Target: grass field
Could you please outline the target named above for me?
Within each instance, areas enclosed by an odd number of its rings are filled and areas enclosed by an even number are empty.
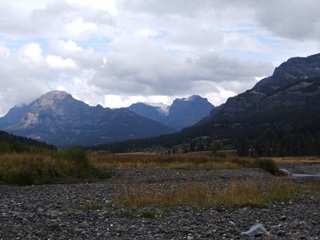
[[[224,157],[208,154],[182,154],[166,155],[144,154],[108,154],[92,152],[88,153],[81,149],[77,148],[37,152],[13,153],[4,153],[0,154],[0,181],[10,184],[26,185],[33,184],[39,184],[55,182],[55,180],[64,181],[68,181],[72,179],[97,179],[110,177],[110,169],[115,168],[145,168],[143,167],[154,168],[183,169],[229,169],[252,168],[260,168],[274,175],[282,175],[275,163],[282,162],[320,162],[320,159],[310,158],[262,158],[264,159],[254,158]]]
[[[316,156],[301,156],[297,157],[275,157],[269,158],[272,160],[277,163],[320,163],[320,157]]]
[[[229,169],[252,168],[261,168],[275,175],[281,174],[275,162],[271,159],[246,158],[230,157],[221,157],[208,154],[183,154],[163,155],[141,154],[120,154],[116,155],[112,154],[107,154],[91,153],[89,156],[90,162],[95,166],[99,168],[110,168],[114,167],[125,168],[130,168],[134,167],[139,168],[147,167],[152,168],[184,169]]]
[[[9,184],[25,185],[38,184],[53,183],[58,181],[61,182],[68,182],[77,179],[85,179],[87,180],[101,178],[107,178],[111,176],[109,171],[99,169],[93,166],[89,160],[85,151],[78,148],[71,148],[58,151],[28,152],[26,153],[6,153],[0,154],[0,181]]]
[[[227,186],[211,186],[205,183],[194,182],[185,187],[170,191],[145,184],[133,187],[128,185],[125,189],[126,190],[115,195],[114,204],[132,207],[161,206],[165,206],[169,207],[178,206],[204,207],[221,205],[228,206],[234,206],[238,207],[245,206],[264,207],[273,202],[285,202],[290,200],[294,200],[301,197],[305,194],[316,193],[320,193],[320,187],[319,182],[307,182],[303,184],[297,184],[287,180],[279,179],[264,184],[253,179],[240,181],[232,181],[227,184]]]

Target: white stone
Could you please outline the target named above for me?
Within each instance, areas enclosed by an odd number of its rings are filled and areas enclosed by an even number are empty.
[[[263,225],[261,224],[257,224],[253,226],[249,230],[245,232],[241,232],[241,235],[246,236],[256,236],[263,235],[267,233],[267,231]]]

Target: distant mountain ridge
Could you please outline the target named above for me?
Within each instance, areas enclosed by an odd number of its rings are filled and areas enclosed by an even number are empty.
[[[135,112],[135,113],[159,122],[169,126],[175,129],[180,130],[183,128],[191,126],[210,114],[210,112],[214,107],[207,99],[197,95],[193,95],[187,98],[175,99],[170,107],[163,104],[155,104],[141,103],[141,102],[133,104],[128,107],[129,110]]]
[[[253,88],[238,95],[230,98],[223,104],[217,107],[213,108],[209,116],[205,118],[195,125],[184,129],[177,133],[144,141],[144,146],[163,146],[167,147],[184,144],[185,148],[190,147],[195,139],[208,139],[209,146],[212,141],[227,141],[228,144],[238,148],[241,154],[248,154],[249,149],[254,150],[257,155],[261,154],[270,156],[275,155],[279,156],[305,154],[320,155],[320,54],[316,54],[308,57],[298,57],[292,58],[285,62],[275,69],[273,74],[257,83]],[[136,146],[143,147],[142,143],[138,141],[134,143],[126,143],[110,146],[106,146],[102,149],[116,149],[116,151],[123,151],[123,147],[129,144],[133,148]]]
[[[52,91],[45,94],[30,104],[19,107],[17,106],[10,110],[4,117],[0,118],[0,129],[10,132],[17,135],[32,138],[59,146],[78,145],[93,145],[124,140],[151,137],[174,132],[174,129],[157,122],[138,115],[124,108],[118,109],[114,109],[104,108],[100,105],[93,107],[73,98],[70,94],[62,91]]]

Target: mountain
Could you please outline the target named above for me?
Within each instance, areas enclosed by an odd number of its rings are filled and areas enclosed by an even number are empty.
[[[163,120],[169,113],[170,106],[160,103],[154,104],[156,103],[149,103],[137,102],[139,103],[135,103],[129,106],[127,109],[137,114],[142,116],[159,122],[163,122]]]
[[[15,107],[8,112],[9,113],[0,119],[0,129],[7,131],[20,136],[23,136],[47,142],[58,146],[77,145],[94,145],[123,140],[150,137],[173,132],[174,130],[164,125],[157,122],[138,115],[124,108],[115,110],[103,107],[99,105],[93,107],[75,99],[68,93],[61,91],[52,91],[45,94],[27,106]]]
[[[27,113],[28,107],[27,105],[23,104],[24,105],[16,106],[15,106],[11,109],[9,111],[4,117],[0,118],[0,128],[3,129],[9,127],[17,122],[17,119],[21,119]]]
[[[287,111],[291,111],[296,112],[297,108],[308,108],[308,102],[317,97],[318,95],[318,79],[320,76],[320,54],[316,54],[305,58],[298,57],[289,59],[288,61],[283,63],[275,69],[273,75],[258,82],[252,89],[245,92],[234,97],[229,98],[226,103],[213,110],[211,113],[211,119],[215,120],[224,118],[233,119],[246,119],[251,118],[265,120],[269,121],[280,117],[281,114],[286,120],[288,116],[284,113]]]
[[[135,113],[159,122],[169,126],[175,129],[181,130],[183,128],[191,126],[210,114],[210,112],[214,107],[208,100],[197,95],[194,95],[187,98],[177,99],[174,100],[171,106],[167,106],[163,104],[155,104],[141,103],[141,102],[133,104],[128,107],[129,110],[135,112]]]
[[[209,136],[213,139],[232,139],[233,145],[238,147],[238,151],[247,153],[250,147],[259,155],[316,155],[320,154],[320,64],[320,54],[316,54],[305,58],[298,57],[290,59],[277,67],[271,76],[260,81],[251,89],[234,97],[229,98],[226,103],[212,110],[210,116],[197,125],[184,132],[184,136],[191,138],[202,136]],[[245,144],[245,150],[242,149]]]
[[[206,142],[208,148],[211,142],[219,142],[219,145],[227,144],[226,148],[237,148],[239,153],[245,155],[250,151],[258,155],[320,155],[320,54],[316,54],[308,57],[298,57],[292,58],[285,62],[275,69],[273,74],[257,83],[253,88],[234,97],[229,98],[224,104],[212,109],[210,115],[196,124],[177,133],[147,140],[144,140],[144,146],[160,146],[171,147],[175,145],[183,145],[190,150],[194,148],[194,143],[198,141]],[[128,145],[135,149],[136,146],[143,147],[142,141],[135,141],[137,142],[125,143],[122,145],[111,145],[109,149],[115,148],[119,151],[123,150],[123,146]],[[103,149],[108,149],[105,145]]]

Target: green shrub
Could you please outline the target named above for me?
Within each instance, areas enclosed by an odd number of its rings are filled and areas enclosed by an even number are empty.
[[[272,174],[273,175],[281,175],[281,172],[279,168],[275,162],[273,160],[269,159],[255,159],[254,162],[257,167],[262,169]]]
[[[85,166],[89,167],[90,165],[90,163],[88,159],[87,154],[85,150],[79,147],[74,147],[72,148],[68,148],[61,150],[59,154],[62,158],[72,161],[77,164],[82,165],[80,166]]]

